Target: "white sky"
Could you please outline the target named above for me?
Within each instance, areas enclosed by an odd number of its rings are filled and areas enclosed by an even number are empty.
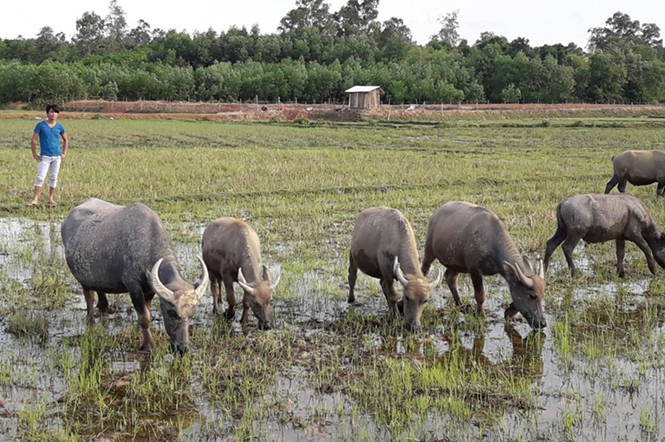
[[[477,40],[481,32],[488,31],[507,37],[509,41],[519,37],[526,37],[532,46],[560,43],[565,45],[571,42],[586,48],[589,28],[603,26],[607,18],[618,10],[643,23],[654,23],[661,28],[661,37],[665,36],[665,0],[560,0],[556,1],[521,0],[380,0],[378,8],[380,22],[393,17],[401,18],[410,29],[415,40],[423,45],[441,28],[437,18],[458,9],[459,33],[472,44]],[[184,1],[166,0],[117,0],[125,13],[129,29],[135,27],[139,19],[145,20],[153,28],[184,30],[191,34],[195,31],[205,31],[211,27],[218,32],[227,30],[231,25],[251,27],[258,23],[262,34],[275,32],[280,20],[295,6],[295,0],[188,0]],[[15,38],[20,35],[33,39],[43,26],[50,26],[55,33],[64,32],[69,40],[76,33],[75,22],[85,11],[93,11],[104,18],[108,13],[109,0],[0,0],[0,38]],[[331,12],[337,11],[348,0],[328,0]]]

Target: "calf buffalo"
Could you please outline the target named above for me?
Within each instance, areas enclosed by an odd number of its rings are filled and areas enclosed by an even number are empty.
[[[419,258],[414,235],[410,224],[401,212],[395,209],[384,207],[376,207],[364,210],[359,215],[355,224],[350,247],[348,280],[349,284],[348,303],[355,302],[354,290],[358,269],[371,277],[378,278],[389,307],[389,314],[395,314],[399,311],[398,296],[394,283],[395,278],[404,286],[403,307],[407,328],[413,330],[420,327],[420,318],[424,305],[428,301],[431,291],[441,281],[441,273],[434,282],[429,282],[419,269]]]
[[[611,179],[607,184],[604,193],[607,194],[618,184],[618,189],[621,193],[625,192],[626,184],[628,182],[636,186],[646,185],[658,182],[656,196],[662,196],[665,192],[665,152],[655,151],[626,151],[613,157],[613,165],[614,173]]]
[[[457,305],[461,305],[457,284],[459,273],[469,273],[473,284],[478,313],[482,313],[485,299],[482,276],[500,274],[508,281],[512,302],[504,315],[507,319],[519,311],[535,330],[546,326],[542,304],[545,286],[543,266],[536,275],[529,259],[520,256],[509,234],[497,216],[486,208],[465,202],[452,201],[443,205],[434,213],[429,222],[421,273],[427,274],[433,261],[437,259],[446,267],[445,278]]]
[[[243,301],[243,312],[241,321],[244,325],[247,321],[248,312],[250,308],[259,321],[259,327],[263,329],[270,329],[270,318],[269,309],[274,290],[280,279],[280,274],[272,284],[267,266],[261,264],[260,244],[257,234],[248,224],[233,218],[223,217],[214,221],[205,229],[202,239],[203,258],[210,275],[213,300],[213,313],[218,313],[219,309],[218,304],[220,296],[220,280],[224,283],[228,305],[226,317],[231,320],[235,314],[236,299],[233,288],[233,283],[238,282],[244,292]]]
[[[544,264],[547,269],[550,258],[557,247],[563,242],[562,248],[572,277],[576,271],[572,256],[573,251],[580,239],[590,243],[606,242],[612,240],[616,241],[617,268],[619,276],[623,277],[625,273],[623,263],[626,240],[634,242],[645,254],[650,271],[655,274],[654,256],[660,267],[665,267],[665,236],[655,223],[643,203],[636,197],[625,194],[606,195],[602,194],[583,194],[569,197],[561,202],[556,208],[557,230],[547,242]]]
[[[170,339],[171,348],[182,353],[186,351],[189,343],[189,321],[195,313],[197,302],[204,293],[208,284],[208,274],[201,258],[202,276],[194,286],[181,277],[180,269],[158,215],[141,203],[125,207],[112,204],[92,197],[73,209],[62,224],[61,233],[64,245],[66,261],[73,275],[83,287],[89,323],[94,323],[93,309],[94,293],[98,293],[98,307],[103,310],[108,308],[107,293],[129,293],[138,317],[138,322],[143,332],[142,350],[150,351],[154,343],[149,327],[151,319],[150,310],[151,301],[156,293],[161,299],[160,305],[165,327]]]

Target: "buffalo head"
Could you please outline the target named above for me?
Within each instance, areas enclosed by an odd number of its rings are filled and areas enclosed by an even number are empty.
[[[440,282],[442,278],[442,273],[440,269],[437,278],[432,282],[428,281],[426,277],[419,271],[415,274],[411,275],[407,278],[402,271],[397,256],[394,260],[393,271],[396,277],[404,288],[403,301],[403,308],[406,324],[406,328],[412,331],[420,329],[420,318],[425,304],[429,299],[431,292]]]
[[[273,297],[273,292],[279,281],[281,276],[279,273],[274,282],[271,282],[271,277],[267,267],[263,265],[263,271],[262,280],[256,280],[251,283],[247,282],[240,267],[238,270],[238,283],[244,291],[243,302],[244,306],[249,306],[259,322],[259,329],[267,330],[271,328],[270,319],[270,304]]]
[[[182,284],[182,288],[179,288],[174,291],[168,288],[160,281],[159,274],[159,269],[163,259],[158,260],[156,264],[154,265],[150,274],[150,283],[154,291],[161,299],[160,305],[166,331],[170,339],[170,348],[183,354],[187,351],[189,343],[189,324],[190,320],[196,312],[198,300],[203,296],[207,288],[209,280],[207,268],[204,264],[203,260],[199,257],[202,268],[202,274],[194,286],[188,283]]]
[[[544,267],[541,260],[538,274],[536,275],[531,262],[527,257],[523,257],[524,265],[527,266],[533,275],[531,276],[526,276],[517,263],[512,264],[506,261],[503,262],[505,272],[512,298],[512,304],[506,312],[507,317],[514,315],[516,312],[520,312],[533,329],[537,330],[546,327],[546,323],[542,303],[546,283],[544,279]]]

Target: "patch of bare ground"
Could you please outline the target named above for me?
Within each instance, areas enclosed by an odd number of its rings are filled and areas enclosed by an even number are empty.
[[[586,114],[607,116],[644,115],[665,116],[665,104],[643,105],[617,104],[588,104],[576,103],[554,104],[422,104],[382,105],[376,109],[366,110],[349,109],[347,104],[315,104],[283,103],[261,104],[151,101],[124,101],[80,100],[66,103],[63,108],[67,113],[67,118],[78,119],[114,118],[141,120],[152,119],[196,119],[217,121],[224,120],[236,120],[259,121],[265,120],[288,121],[299,119],[339,121],[358,121],[367,118],[385,120],[421,121],[426,120],[448,120],[466,116],[480,118],[485,114],[493,118],[530,117],[565,117],[581,116]],[[28,111],[23,103],[12,103],[4,108],[13,112],[0,112],[0,118],[33,118],[41,115],[40,111]]]

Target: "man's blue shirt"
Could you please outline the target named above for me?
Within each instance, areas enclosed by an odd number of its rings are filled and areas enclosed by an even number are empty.
[[[65,133],[65,128],[58,122],[56,122],[53,128],[49,127],[46,121],[42,121],[36,125],[34,132],[39,134],[40,144],[40,155],[47,156],[61,156],[62,154],[59,137]]]

